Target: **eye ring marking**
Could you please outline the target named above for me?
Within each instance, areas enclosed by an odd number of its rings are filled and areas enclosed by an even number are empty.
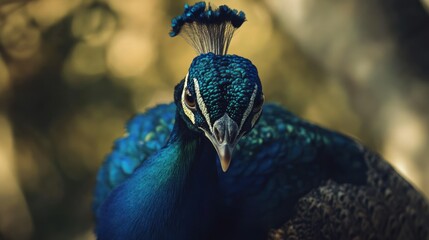
[[[185,104],[189,109],[194,110],[196,109],[196,102],[195,98],[194,98],[188,88],[187,90],[186,88],[185,92],[185,96],[184,101],[185,99]]]
[[[195,120],[194,111],[193,111],[190,109],[189,108],[185,102],[185,93],[188,88],[187,89],[189,73],[187,73],[187,74],[184,81],[184,85],[181,96],[181,102],[182,108],[185,114],[189,119],[192,123],[193,124],[195,124]]]

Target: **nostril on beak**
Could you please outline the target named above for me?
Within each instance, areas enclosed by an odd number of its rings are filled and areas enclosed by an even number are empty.
[[[238,131],[238,126],[226,113],[224,116],[216,121],[215,122],[213,126],[212,134],[216,141],[220,144],[225,144],[223,143],[229,144],[234,143],[236,139]]]
[[[228,137],[227,141],[231,143],[234,142],[236,135],[236,129],[228,129],[227,132],[228,130],[227,139]]]
[[[218,129],[223,127],[221,126],[217,125],[219,126],[214,126],[214,133],[216,140],[220,143],[222,143],[224,140],[224,133],[223,129]]]
[[[234,148],[236,145],[237,137],[239,130],[238,124],[225,113],[222,117],[216,120],[213,125],[209,132],[203,129],[206,136],[213,145],[213,146],[217,152],[222,168],[224,172],[228,169],[231,159]]]

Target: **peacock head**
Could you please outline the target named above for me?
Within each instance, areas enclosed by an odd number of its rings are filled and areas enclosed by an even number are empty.
[[[218,154],[223,171],[228,170],[234,148],[241,137],[250,131],[258,120],[261,113],[264,100],[261,84],[256,67],[247,59],[239,56],[226,54],[230,42],[235,29],[241,26],[245,19],[244,13],[233,10],[224,5],[215,10],[203,2],[199,2],[192,6],[185,5],[185,12],[172,20],[172,27],[171,36],[177,36],[181,31],[185,33],[185,39],[201,54],[194,58],[184,80],[175,89],[175,99],[180,115],[190,129],[204,134],[212,143]]]

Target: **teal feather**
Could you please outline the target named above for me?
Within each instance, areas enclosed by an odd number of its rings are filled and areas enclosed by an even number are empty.
[[[229,171],[225,173],[218,171],[220,188],[223,198],[222,203],[227,212],[226,217],[222,216],[223,225],[216,228],[232,238],[239,236],[260,236],[262,240],[270,229],[278,227],[296,214],[296,204],[307,198],[306,194],[311,194],[328,180],[341,184],[346,183],[355,186],[366,186],[369,180],[368,171],[376,171],[365,162],[369,151],[353,140],[335,132],[329,131],[306,122],[280,107],[276,105],[266,105],[262,116],[259,122],[251,132],[240,140],[233,158]],[[156,107],[141,115],[137,115],[128,125],[128,131],[141,131],[131,133],[123,139],[130,139],[133,134],[138,135],[141,139],[154,140],[150,135],[155,129],[163,128],[162,133],[167,137],[170,133],[175,119],[168,112],[174,112],[175,106],[171,104]],[[97,191],[104,193],[104,198],[123,181],[132,175],[118,167],[117,163],[126,164],[128,160],[117,153],[116,158],[107,158],[99,173]],[[397,184],[405,185],[406,191],[413,193],[413,201],[420,201],[422,214],[421,218],[429,221],[429,211],[424,199],[391,168],[387,166],[387,175],[393,174]],[[156,153],[160,148],[150,148],[141,153],[146,157],[135,157],[140,164],[150,156]],[[137,124],[145,125],[153,117],[160,118],[152,125],[145,128]],[[388,165],[381,158],[372,160],[381,164]],[[389,186],[388,179],[381,179],[383,185]],[[104,179],[105,172],[111,173],[109,179]],[[131,141],[127,143],[138,145],[138,141]],[[420,231],[428,232],[427,226]],[[102,198],[95,203],[103,202]],[[95,204],[96,211],[99,204]],[[125,149],[114,149],[120,151]],[[130,153],[125,151],[125,155]]]
[[[97,227],[96,231],[98,239],[204,239],[211,230],[216,214],[216,207],[218,194],[216,182],[216,176],[215,153],[207,140],[181,130],[185,126],[183,122],[176,120],[174,130],[168,131],[170,138],[161,149],[156,147],[162,144],[155,144],[153,148],[146,148],[139,141],[154,142],[159,140],[153,132],[168,132],[160,126],[170,129],[164,122],[170,122],[169,113],[163,111],[172,107],[172,105],[163,105],[149,111],[152,115],[144,115],[135,117],[128,125],[129,131],[133,131],[116,143],[113,153],[106,160],[99,172],[94,204],[94,209],[97,219]],[[135,155],[136,147],[142,149],[142,156]],[[153,119],[157,124],[150,127],[146,124]],[[154,118],[157,114],[161,114],[159,119]],[[139,162],[138,167],[134,162]]]

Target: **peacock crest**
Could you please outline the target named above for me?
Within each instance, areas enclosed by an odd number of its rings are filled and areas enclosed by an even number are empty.
[[[239,28],[244,22],[246,20],[244,12],[232,9],[225,5],[223,5],[216,9],[213,9],[211,5],[204,2],[199,2],[191,6],[185,3],[184,9],[184,13],[172,19],[171,25],[172,29],[169,34],[172,38],[180,34],[199,54],[202,54],[211,52],[218,55],[225,55],[227,51],[235,30]]]

